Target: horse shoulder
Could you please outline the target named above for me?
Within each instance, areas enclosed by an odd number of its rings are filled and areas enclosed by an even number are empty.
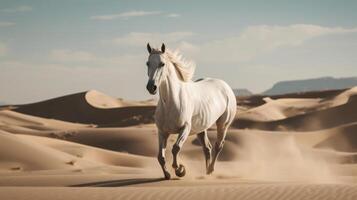
[[[179,95],[179,100],[177,108],[178,114],[177,124],[180,125],[180,126],[185,124],[186,123],[190,123],[193,112],[193,108],[194,104],[192,97],[191,91],[188,89],[190,86],[190,84],[187,84],[185,87],[181,88]]]
[[[162,107],[160,105],[160,101],[157,106],[155,112],[155,116],[154,114],[155,118],[155,122],[159,129],[161,127],[159,127],[163,122],[163,118]]]
[[[189,102],[189,98],[188,100],[187,95],[188,94],[183,91],[181,91],[179,95],[179,101],[175,102],[173,101],[165,102],[165,105],[163,102],[159,102],[155,112],[155,122],[158,128],[163,130],[166,132],[175,133],[185,124],[190,123],[191,119],[190,114],[190,112],[192,116],[192,111],[191,105],[187,102]]]

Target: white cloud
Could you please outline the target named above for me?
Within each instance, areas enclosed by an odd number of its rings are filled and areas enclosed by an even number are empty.
[[[159,11],[127,11],[129,12],[118,13],[120,14],[103,15],[99,15],[90,17],[91,19],[96,20],[106,20],[123,19],[128,19],[134,17],[141,17],[155,15],[159,15],[163,13]]]
[[[179,14],[173,13],[171,13],[166,16],[168,17],[173,18],[177,18],[182,16]]]
[[[139,66],[144,66],[145,64],[146,55],[144,54],[123,54],[113,57],[101,57],[96,60],[97,64],[95,65],[99,66],[121,67],[121,68]]]
[[[50,58],[55,61],[62,62],[84,62],[91,61],[95,59],[95,56],[92,54],[88,52],[84,51],[76,51],[65,49],[58,49],[56,50],[52,50],[50,53]]]
[[[0,56],[2,56],[6,55],[7,51],[7,49],[6,45],[0,42]]]
[[[1,9],[0,11],[3,12],[11,13],[18,12],[24,12],[31,11],[32,9],[32,7],[31,6],[23,5],[24,6],[20,6],[13,8],[9,8]]]
[[[314,25],[302,24],[295,24],[297,25],[283,26],[270,26],[266,25],[247,27],[240,35],[227,38],[206,43],[200,46],[201,50],[199,54],[200,59],[203,60],[213,62],[239,62],[250,61],[258,55],[268,52],[270,52],[282,47],[297,46],[301,45],[306,41],[313,38],[333,34],[357,33],[357,28],[350,29],[335,27],[331,28]]]
[[[181,32],[161,33],[147,33],[133,32],[128,34],[114,39],[113,42],[114,44],[130,46],[144,46],[149,42],[154,45],[161,45],[161,43],[175,43],[183,41],[185,39],[194,35],[194,33],[190,32]]]
[[[114,67],[138,65],[143,65],[145,58],[145,54],[123,54],[115,56],[100,56],[90,52],[85,51],[81,51],[66,49],[56,49],[58,50],[53,50],[49,53],[49,57],[53,62],[68,65],[68,67],[80,66],[93,67]]]
[[[49,63],[25,61],[0,61],[1,70],[0,77],[0,99],[6,102],[13,103],[29,103],[64,95],[94,89],[98,90],[113,96],[138,99],[147,99],[149,96],[145,88],[147,80],[147,68],[145,64],[146,55],[123,55],[110,58],[96,58],[94,66],[90,64],[93,62],[79,63]],[[16,89],[9,89],[8,84],[16,84]]]
[[[12,22],[10,22],[0,21],[0,27],[4,27],[13,26],[16,24]]]
[[[184,57],[191,59],[189,60],[194,59],[194,56],[192,55],[195,55],[200,52],[198,51],[200,50],[199,46],[195,45],[185,41],[182,42],[181,42],[176,46],[177,50],[178,50],[184,55],[186,56]]]
[[[111,56],[104,56],[85,51],[81,51],[66,49],[60,49],[56,50],[52,50],[48,55],[50,59],[46,62],[46,57],[39,61],[13,60],[8,60],[0,61],[1,70],[0,77],[0,83],[8,83],[6,84],[0,84],[0,89],[2,92],[0,96],[4,101],[14,103],[28,103],[63,95],[78,92],[94,89],[116,96],[126,97],[140,99],[144,99],[148,97],[145,87],[147,79],[146,72],[147,68],[145,64],[147,56],[145,52],[141,54],[122,54]],[[10,90],[4,86],[16,83],[16,90]],[[28,95],[28,91],[31,91],[31,95]]]

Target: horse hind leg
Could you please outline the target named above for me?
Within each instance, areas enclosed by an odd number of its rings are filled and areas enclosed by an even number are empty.
[[[205,130],[197,135],[197,137],[202,146],[202,148],[204,153],[206,164],[206,171],[207,175],[209,171],[209,167],[211,162],[211,151],[212,147],[210,143],[209,139],[207,135],[207,130]]]
[[[207,174],[211,174],[214,171],[215,163],[217,160],[217,159],[223,148],[227,131],[229,126],[233,120],[235,115],[235,112],[229,113],[231,112],[226,112],[218,119],[216,123],[217,129],[217,138],[214,147],[212,155],[212,161],[210,165],[209,166]]]
[[[207,174],[211,174],[214,171],[215,163],[216,162],[218,157],[222,150],[224,145],[226,133],[228,128],[229,127],[225,125],[221,125],[217,124],[217,138],[214,146],[212,158],[212,161],[209,166],[207,172]]]

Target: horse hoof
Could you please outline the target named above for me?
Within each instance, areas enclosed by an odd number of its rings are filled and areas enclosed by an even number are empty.
[[[185,176],[186,172],[185,168],[181,163],[178,168],[175,169],[175,173],[178,177],[182,177]]]
[[[213,173],[214,169],[212,166],[209,166],[206,171],[206,174],[209,175]]]
[[[165,172],[164,175],[166,180],[170,180],[171,178],[171,176],[169,172]]]

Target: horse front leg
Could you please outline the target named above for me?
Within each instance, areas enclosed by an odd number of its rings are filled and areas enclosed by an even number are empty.
[[[172,166],[175,170],[175,174],[179,177],[181,177],[185,176],[186,172],[184,165],[180,164],[178,164],[178,155],[184,143],[187,139],[191,130],[191,126],[187,123],[185,123],[185,125],[180,129],[178,138],[177,138],[176,142],[173,146],[172,150],[173,158],[173,162]]]
[[[168,135],[161,132],[158,133],[159,145],[159,150],[158,157],[157,157],[164,174],[165,178],[165,179],[169,180],[171,177],[171,176],[166,167],[165,155],[167,143]]]

